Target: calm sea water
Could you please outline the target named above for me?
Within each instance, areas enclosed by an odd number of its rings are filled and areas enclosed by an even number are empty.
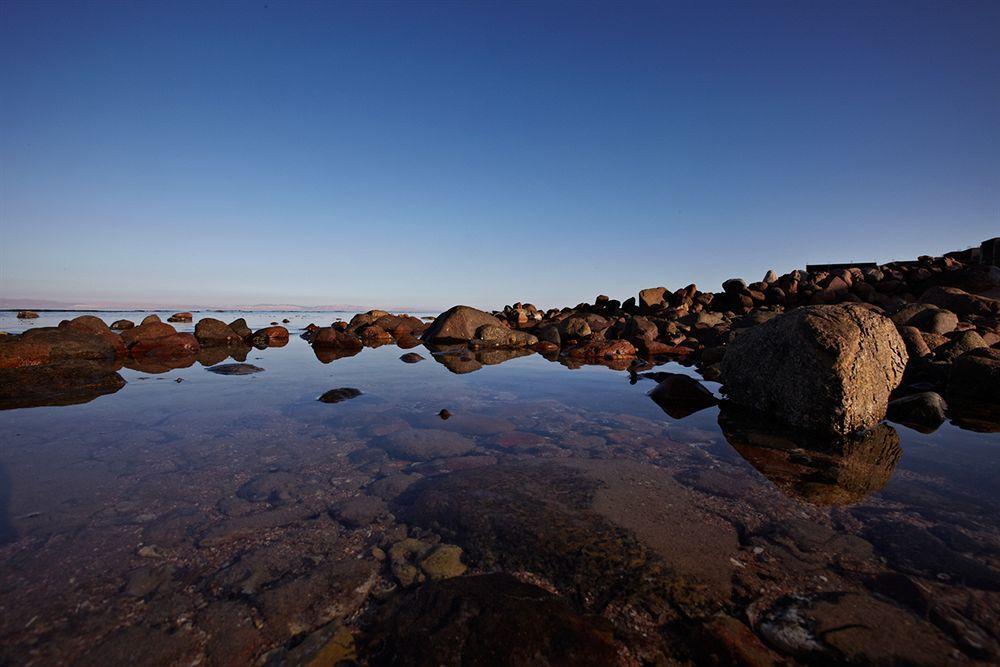
[[[892,424],[847,451],[775,438],[765,425],[733,422],[712,408],[675,420],[645,395],[656,383],[602,367],[571,369],[533,354],[456,375],[423,347],[403,351],[392,344],[324,364],[297,335],[307,323],[328,324],[353,313],[203,313],[227,321],[243,315],[253,329],[287,317],[292,338],[287,347],[250,351],[246,361],[265,371],[236,377],[211,373],[200,363],[158,374],[121,369],[127,384],[119,391],[79,405],[0,411],[0,663],[249,664],[264,658],[291,664],[317,652],[379,663],[433,630],[407,627],[405,609],[423,604],[410,590],[394,544],[457,545],[468,574],[506,573],[556,595],[614,645],[618,662],[692,661],[727,641],[799,660],[897,660],[929,663],[996,660],[1000,607],[1000,434],[966,432],[948,424],[928,435]],[[14,332],[81,314],[52,312],[29,322],[1,313],[0,330]],[[330,405],[316,398],[341,386],[359,389],[361,396]],[[419,580],[435,576],[411,552],[409,562]],[[138,322],[146,313],[94,313],[109,322],[124,317]],[[402,363],[403,352],[419,352],[423,362]],[[695,374],[674,363],[655,370]],[[741,632],[719,625],[718,618],[732,619]]]

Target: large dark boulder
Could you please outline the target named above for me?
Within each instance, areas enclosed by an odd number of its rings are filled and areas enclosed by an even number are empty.
[[[893,323],[881,315],[859,304],[802,307],[747,330],[729,345],[722,363],[722,376],[727,394],[733,402],[770,414],[789,425],[813,431],[846,434],[873,427],[884,417],[890,392],[900,384],[908,358],[906,348]]]
[[[241,334],[235,331],[227,324],[217,319],[211,318],[202,318],[195,326],[195,330],[194,334],[200,344],[204,346],[232,345],[240,343],[244,340]]]
[[[422,337],[424,341],[467,341],[473,339],[481,326],[490,325],[499,327],[503,326],[502,322],[497,318],[483,311],[468,306],[458,305],[440,314],[428,328],[423,332]]]

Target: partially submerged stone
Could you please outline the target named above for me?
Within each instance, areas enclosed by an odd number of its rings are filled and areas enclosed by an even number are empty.
[[[246,375],[264,371],[265,369],[251,364],[243,363],[232,363],[228,364],[222,364],[209,367],[205,370],[221,375]]]
[[[909,356],[903,341],[891,320],[867,308],[853,304],[802,307],[740,333],[727,349],[722,364],[722,375],[727,395],[736,403],[773,415],[789,425],[809,430],[843,435],[873,427],[884,417],[889,395],[900,383]]]
[[[483,311],[468,306],[458,305],[446,311],[437,317],[434,321],[423,333],[422,338],[426,341],[467,341],[473,339],[481,326],[488,325],[501,327],[502,323],[499,319]]]
[[[333,389],[326,392],[317,399],[321,402],[328,403],[337,403],[363,395],[361,391],[355,388],[346,387]]]

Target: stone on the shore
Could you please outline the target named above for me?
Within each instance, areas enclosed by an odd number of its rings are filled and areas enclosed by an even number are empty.
[[[227,325],[245,341],[251,337],[253,333],[247,324],[244,318],[238,318]]]
[[[183,323],[191,322],[193,319],[192,313],[188,312],[179,312],[172,315],[168,318],[168,322]]]
[[[406,353],[400,356],[400,360],[406,363],[410,364],[417,363],[425,359],[423,356],[414,352]]]
[[[952,362],[968,352],[976,349],[988,347],[983,338],[974,330],[968,330],[962,332],[953,338],[948,342],[935,349],[935,359],[943,361]]]
[[[459,305],[451,308],[438,316],[434,321],[422,334],[423,341],[467,341],[474,338],[479,328],[485,325],[502,326],[502,322],[497,318],[483,311],[467,306]]]
[[[261,329],[253,333],[251,340],[252,344],[259,347],[281,347],[288,343],[289,337],[289,332],[284,326],[278,325],[273,325]]]
[[[110,363],[114,361],[117,353],[116,347],[104,337],[94,335],[89,332],[63,327],[44,327],[26,331],[20,335],[4,337],[0,342],[0,369],[42,366],[70,361],[94,361]]]
[[[665,300],[664,296],[667,291],[665,287],[654,287],[641,290],[639,293],[639,303],[642,308],[648,311],[665,306]]]
[[[745,331],[729,345],[722,363],[722,374],[727,395],[735,402],[775,416],[789,425],[813,431],[830,432],[843,435],[874,427],[885,415],[889,395],[900,383],[908,358],[904,343],[891,320],[867,308],[853,304],[802,307]]]
[[[159,316],[155,314],[151,314],[146,316],[141,320],[140,325],[155,323],[160,323],[161,321]]]
[[[202,318],[195,326],[195,330],[194,335],[202,346],[230,345],[242,343],[243,337],[228,325],[220,320],[212,318]]]
[[[115,330],[121,331],[131,329],[135,327],[135,323],[130,320],[125,319],[121,319],[114,322],[110,325],[110,329]]]
[[[138,341],[129,347],[129,353],[134,357],[147,357],[165,359],[192,356],[199,352],[200,346],[194,335],[190,333],[176,333],[164,337]]]
[[[948,382],[947,396],[949,403],[970,403],[995,406],[996,413],[1000,415],[1000,349],[982,347],[968,352],[957,359],[952,366]]]
[[[314,348],[329,348],[353,350],[360,350],[363,345],[359,337],[351,333],[345,332],[332,327],[321,327],[313,332],[311,342]]]
[[[590,326],[585,318],[573,316],[565,319],[560,322],[558,328],[561,339],[577,339],[584,338],[591,335],[592,331]]]
[[[887,408],[887,420],[908,426],[925,433],[933,432],[945,421],[947,405],[942,397],[934,392],[923,392],[890,401]]]
[[[961,289],[950,287],[931,287],[919,298],[922,302],[932,304],[952,312],[959,316],[978,315],[983,316],[1000,315],[1000,300],[968,293]]]
[[[25,310],[26,311],[21,311],[17,313],[17,319],[35,319],[39,317],[39,315],[37,312]]]
[[[124,331],[120,334],[120,338],[127,348],[131,348],[136,344],[140,342],[148,342],[157,339],[165,338],[177,334],[176,329],[171,325],[161,322],[157,319],[156,321],[147,322],[145,321],[140,325]]]
[[[82,333],[96,336],[101,338],[115,348],[117,355],[122,356],[125,354],[126,350],[124,343],[119,336],[112,331],[105,322],[96,316],[87,315],[83,315],[70,320],[65,320],[59,323],[59,329],[68,329],[78,331]]]
[[[538,338],[531,334],[518,330],[500,326],[490,325],[483,325],[476,331],[476,336],[469,344],[473,347],[525,347],[533,345],[538,342]]]

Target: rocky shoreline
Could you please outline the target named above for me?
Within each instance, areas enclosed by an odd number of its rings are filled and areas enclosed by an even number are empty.
[[[968,251],[902,262],[765,275],[761,281],[749,283],[736,278],[725,281],[720,292],[703,292],[693,284],[674,291],[653,286],[622,302],[600,294],[594,302],[545,311],[529,303],[516,303],[490,313],[460,304],[431,320],[374,310],[322,327],[311,323],[301,334],[323,363],[358,354],[363,348],[394,344],[405,350],[422,345],[453,373],[465,373],[533,353],[571,367],[599,364],[637,374],[667,360],[695,366],[704,379],[722,382],[727,401],[771,415],[789,427],[828,436],[848,436],[871,428],[885,418],[930,431],[949,417],[969,429],[997,430],[1000,396],[1000,267],[978,263]],[[250,349],[286,346],[290,331],[277,322],[253,332],[242,318],[229,323],[212,318],[199,319],[192,333],[182,333],[152,314],[137,324],[123,319],[109,325],[90,315],[0,338],[0,407],[70,403],[117,390],[125,383],[117,372],[122,366],[153,373],[229,358],[244,362]],[[690,402],[691,387],[658,387],[657,400],[662,404]],[[193,314],[180,311],[168,322],[192,322]],[[22,310],[18,318],[33,318],[37,313]]]

